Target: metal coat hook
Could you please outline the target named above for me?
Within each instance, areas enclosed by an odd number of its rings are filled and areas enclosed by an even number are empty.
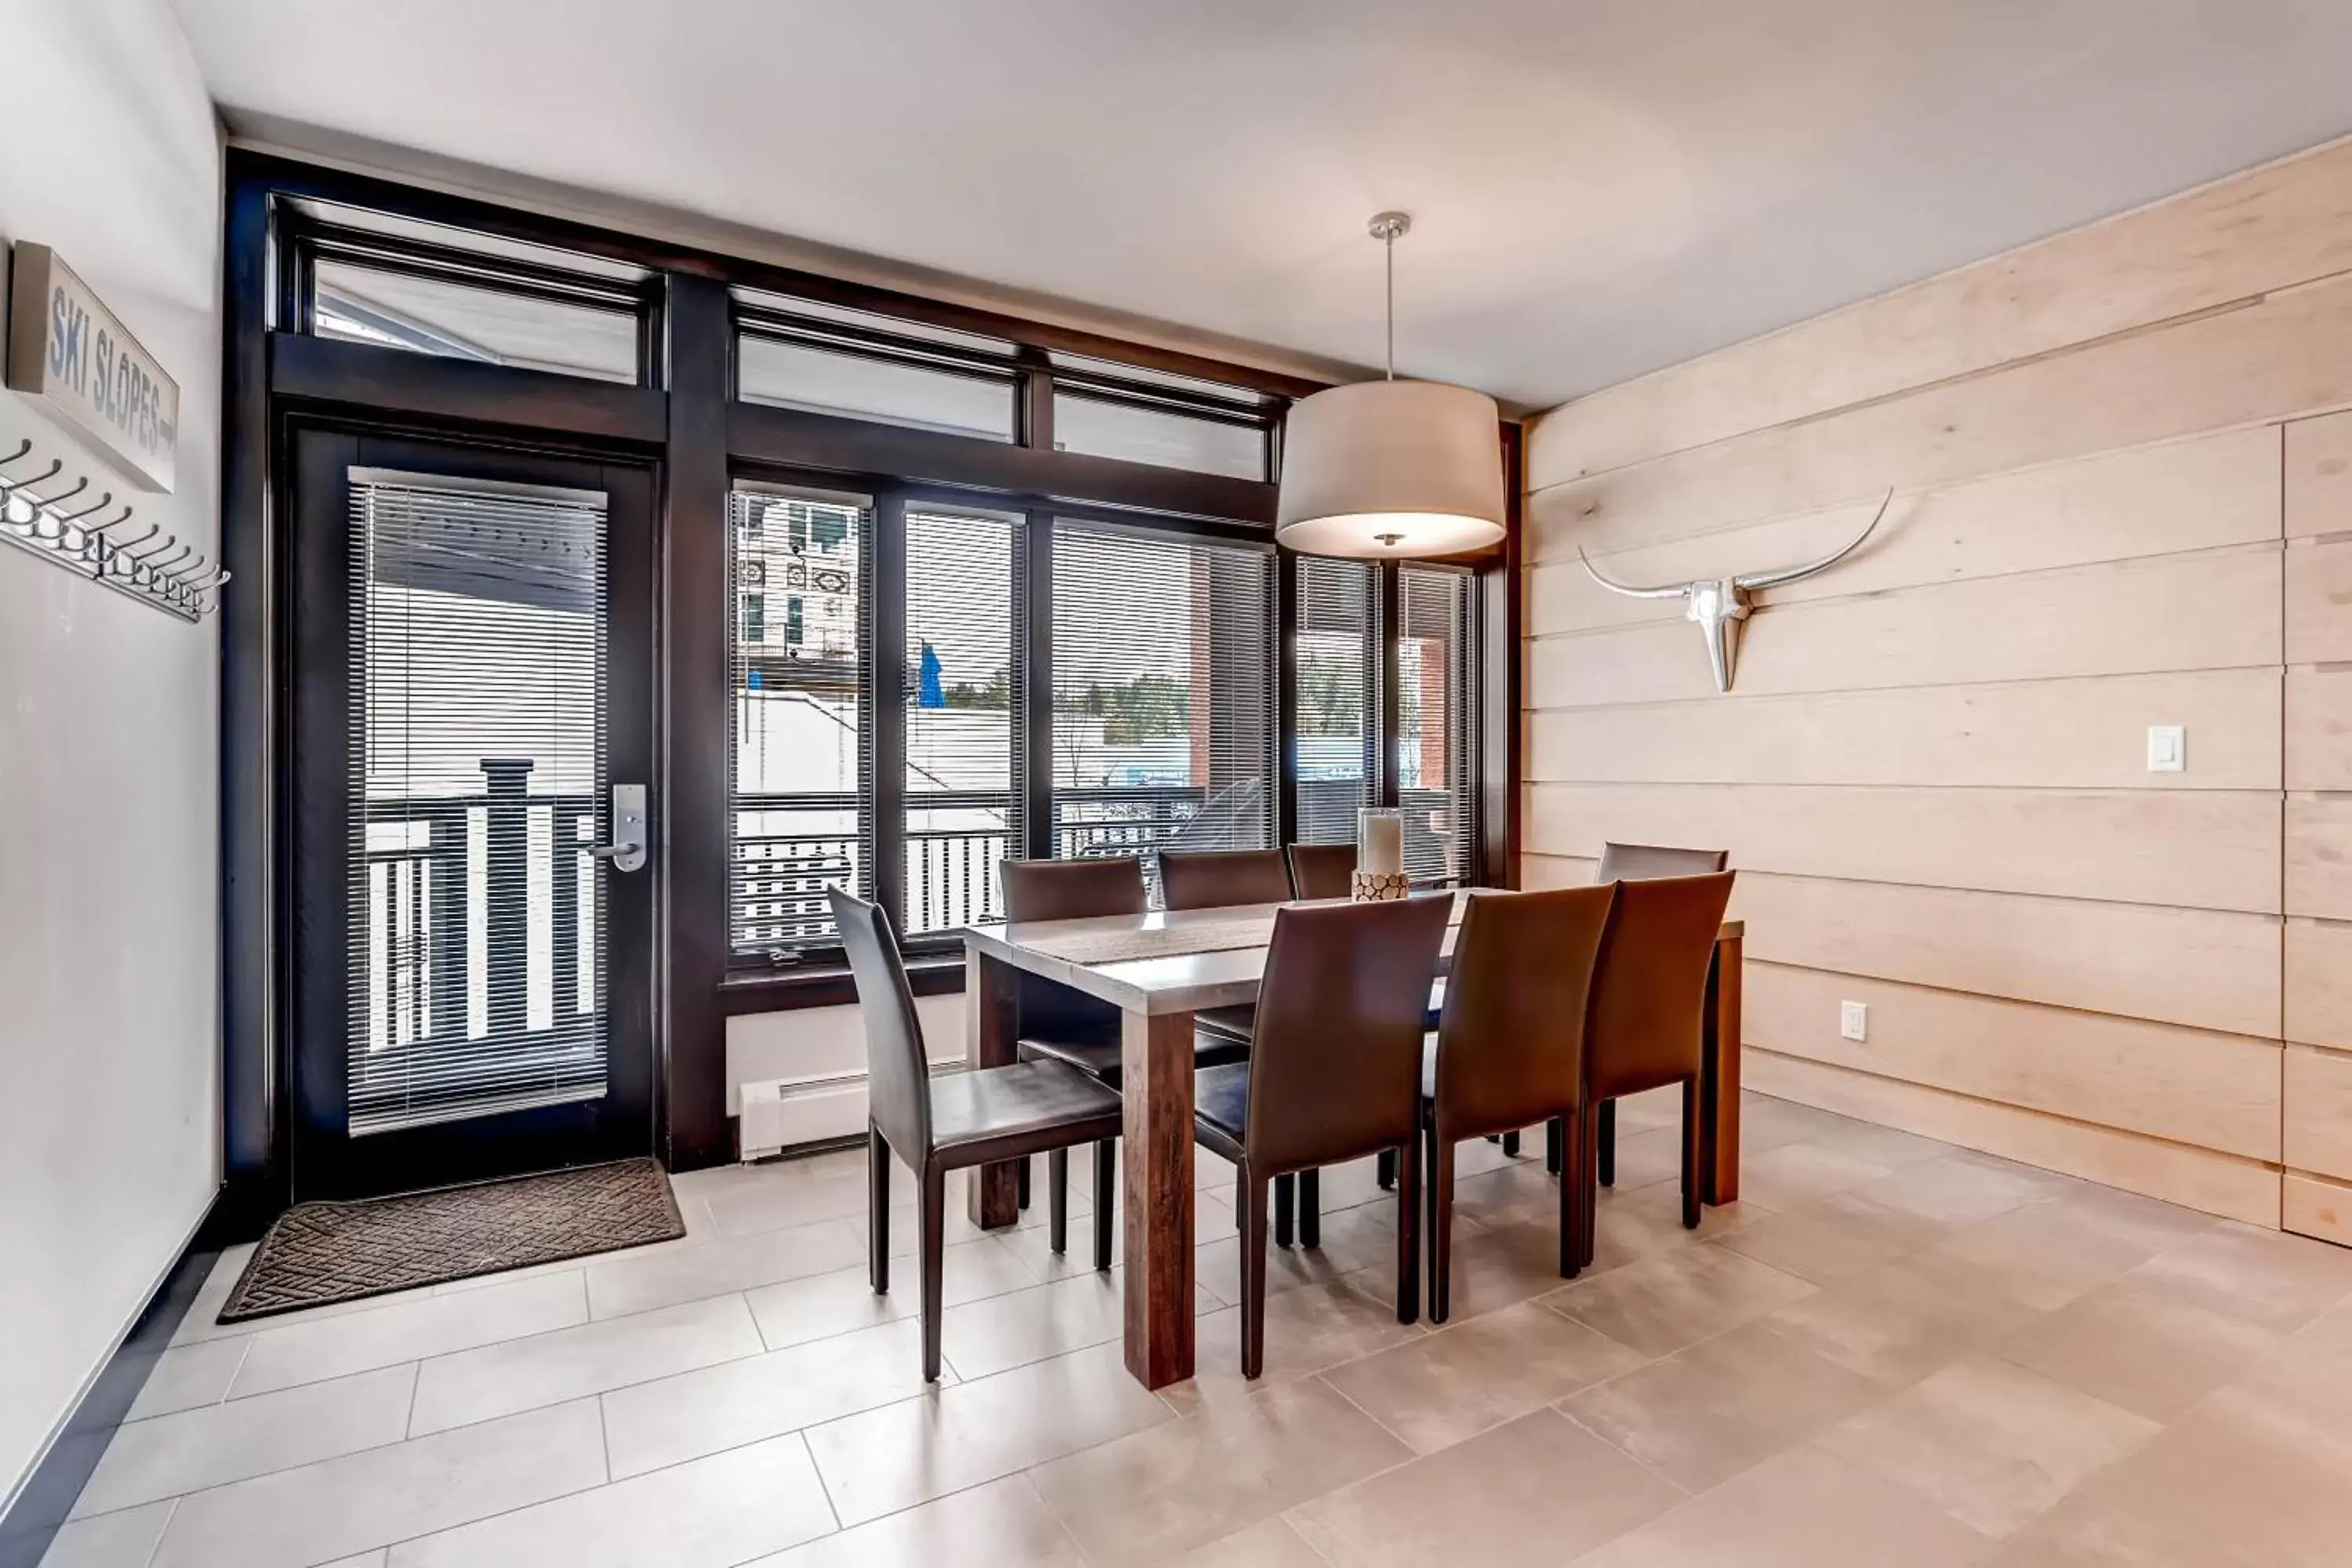
[[[85,476],[78,480],[74,487],[55,497],[33,497],[35,500],[45,507],[53,508],[62,502],[72,499],[89,488],[89,479]],[[34,480],[27,483],[37,483],[41,480]]]
[[[143,543],[161,531],[161,524],[151,525],[147,532],[131,540],[117,544],[115,553],[119,557],[137,558],[130,555],[130,547]]]
[[[17,450],[5,458],[0,458],[0,468],[20,460],[29,455],[32,449],[32,444],[29,438],[22,441]]]
[[[176,542],[176,535],[167,535],[160,545],[143,554],[135,553],[126,549],[122,552],[134,561],[143,564],[160,555]],[[161,531],[159,526],[152,529],[137,542],[142,542]]]
[[[103,492],[96,504],[69,514],[57,514],[56,521],[61,524],[77,524],[81,518],[92,515],[112,504],[111,491]]]
[[[44,473],[26,479],[10,481],[1,481],[12,494],[16,491],[46,482],[62,471],[62,460],[55,460]],[[41,500],[37,496],[33,500]]]
[[[194,552],[194,547],[183,545],[174,554],[152,564],[151,570],[159,577],[165,576],[169,568]]]
[[[224,566],[215,565],[210,568],[210,576],[204,580],[190,582],[185,584],[190,590],[199,592],[219,586],[228,582],[232,574]]]
[[[208,558],[199,552],[186,563],[175,566],[166,574],[176,584],[183,585],[190,575],[209,568]]]
[[[94,537],[103,535],[109,531],[131,520],[134,514],[135,507],[127,503],[119,516],[104,523],[90,527],[85,531]]]

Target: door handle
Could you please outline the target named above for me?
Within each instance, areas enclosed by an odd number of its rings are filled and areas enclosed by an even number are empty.
[[[611,789],[614,841],[593,846],[586,852],[596,859],[609,861],[616,871],[632,872],[644,867],[647,857],[646,786],[640,784],[614,784]]]

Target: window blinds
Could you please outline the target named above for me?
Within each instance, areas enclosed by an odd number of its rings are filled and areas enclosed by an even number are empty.
[[[1052,552],[1053,841],[1057,857],[1139,854],[1160,848],[1260,847],[1272,844],[1274,805],[1273,552],[1264,548],[1190,539],[1099,523],[1060,521],[1055,524]]]
[[[1469,722],[1469,595],[1472,580],[1465,573],[1410,565],[1399,570],[1397,800],[1404,819],[1404,870],[1416,881],[1457,881],[1466,876],[1475,804],[1469,793],[1472,738]]]
[[[587,855],[607,817],[604,495],[357,468],[350,471],[350,692],[346,1107],[352,1137],[604,1095],[608,1038],[601,923],[603,867]]]
[[[1375,801],[1377,787],[1380,649],[1378,567],[1363,562],[1298,555],[1294,558],[1297,617],[1295,675],[1297,722],[1297,836],[1301,842],[1353,842],[1357,833],[1357,812]]]
[[[904,876],[901,931],[908,935],[954,930],[1003,917],[997,867],[1002,858],[1024,855],[1024,681],[1021,517],[912,507],[905,512],[906,574]]]
[[[872,509],[866,498],[744,484],[730,498],[730,566],[734,612],[730,633],[730,933],[736,959],[788,963],[804,949],[838,942],[824,893],[833,885],[871,896],[872,792],[870,616],[866,594]]]

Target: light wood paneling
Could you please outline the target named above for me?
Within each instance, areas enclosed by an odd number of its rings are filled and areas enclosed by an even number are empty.
[[[1908,390],[2352,268],[2352,143],[2336,143],[2011,252],[1794,327],[1584,397],[1548,415],[1530,434],[1529,484],[1540,487]]]
[[[2293,918],[2284,924],[2284,1035],[2289,1040],[2352,1050],[2352,925]]]
[[[2276,427],[2263,426],[2063,463],[1941,489],[1897,495],[1869,543],[1829,573],[1758,595],[1759,605],[1780,605],[1885,590],[2199,550],[2278,538],[2281,525],[2281,438]],[[1623,582],[1663,584],[1774,568],[1821,557],[1855,537],[1878,507],[1876,497],[1865,502],[1688,538],[1607,551],[1596,540],[1581,540],[1601,568]],[[1530,572],[1526,631],[1540,635],[1678,617],[1678,602],[1628,599],[1594,584],[1576,559],[1571,540],[1559,558]]]
[[[2104,1184],[2117,1186],[2273,1229],[2280,1220],[2279,1173],[2261,1163],[1751,1047],[1742,1066],[1748,1086],[1759,1091]]]
[[[2258,915],[1744,872],[1736,884],[1732,912],[1748,922],[1747,952],[1751,959],[2275,1039],[2280,1019],[2280,928],[2274,920]],[[1560,861],[1582,870],[1561,884],[1590,879],[1590,863]]]
[[[2286,913],[2336,920],[2352,919],[2352,795],[2288,795],[2284,812],[2284,905]]]
[[[1549,781],[2000,786],[2117,789],[2277,789],[2281,757],[2281,677],[2276,668],[1776,697],[1752,697],[1537,711],[1527,718],[1526,753],[1530,775]],[[2154,722],[2184,724],[2191,740],[2184,772],[2150,773],[2146,767],[2146,729]],[[2340,707],[2346,754],[2352,758],[2352,710]]]
[[[2284,1059],[2284,1161],[2291,1167],[2339,1179],[2352,1179],[2352,1056],[2300,1046],[2288,1046]]]
[[[2113,449],[2352,407],[2352,278],[2270,296],[2258,303],[2000,369],[1803,424],[1779,427],[1535,493],[1528,509],[1537,559],[1560,552],[1601,520],[1653,539],[1861,501],[1889,487],[1925,489]]]
[[[1529,788],[1525,816],[1526,847],[1532,853],[1596,858],[1604,840],[1725,847],[1735,868],[1802,875],[2275,913],[2279,891],[2279,798],[2268,793],[2104,792],[1538,784]]]
[[[2299,542],[2288,547],[2284,555],[2285,599],[2285,659],[2297,664],[2352,660],[2352,539],[2332,539],[2315,542]]]
[[[1745,988],[1747,1042],[1780,1053],[2257,1159],[2276,1160],[2280,1144],[2280,1047],[2273,1041],[1751,961]],[[1863,1001],[1869,1007],[1868,1042],[1845,1041],[1838,1033],[1841,1000]]]
[[[2284,430],[2284,529],[2289,537],[2352,532],[2352,414],[2341,414],[2292,423]]]
[[[2280,559],[2276,547],[2258,545],[1907,590],[1758,612],[1741,632],[1734,689],[1748,696],[2278,665]],[[1527,642],[1526,703],[1539,708],[1700,699],[1716,696],[1702,633],[1679,622]]]
[[[2285,788],[2301,791],[2352,791],[2352,669],[2291,669],[2285,675],[2284,701]]]
[[[2352,1246],[2352,1186],[2290,1171],[2284,1175],[2282,1197],[2284,1228],[2342,1246]]]

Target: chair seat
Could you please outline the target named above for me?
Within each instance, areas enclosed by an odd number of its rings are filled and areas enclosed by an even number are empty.
[[[1247,1003],[1233,1005],[1204,1009],[1194,1015],[1196,1030],[1237,1039],[1245,1046],[1255,1034],[1255,1007]]]
[[[1118,1135],[1122,1104],[1117,1092],[1062,1062],[1041,1060],[940,1076],[929,1084],[934,1140],[942,1155],[955,1150],[964,1156],[949,1163],[965,1163],[973,1159],[1014,1158],[1025,1143],[1029,1152]],[[979,1152],[983,1146],[1008,1145],[1003,1152]]]
[[[1238,1162],[1245,1126],[1249,1073],[1247,1062],[1212,1067],[1196,1071],[1194,1082],[1195,1127],[1201,1141],[1223,1157]]]
[[[1122,1075],[1122,1047],[1117,1042],[1078,1041],[1022,1037],[1016,1044],[1020,1059],[1060,1061],[1116,1090],[1120,1085]],[[1195,1068],[1247,1061],[1247,1040],[1234,1041],[1226,1037],[1195,1032]]]

